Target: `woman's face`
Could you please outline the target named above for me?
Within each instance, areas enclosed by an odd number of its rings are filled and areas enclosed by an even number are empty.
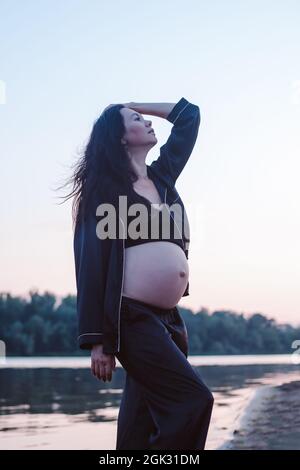
[[[122,114],[126,131],[122,139],[122,143],[127,145],[129,147],[137,147],[146,146],[151,148],[157,143],[157,139],[151,125],[152,124],[151,120],[147,120],[139,113],[129,108],[125,107],[120,109],[120,113]]]

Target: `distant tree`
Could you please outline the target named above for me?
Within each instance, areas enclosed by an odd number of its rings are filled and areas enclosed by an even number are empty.
[[[9,293],[0,293],[0,339],[6,342],[6,351],[8,355],[83,355],[87,353],[78,349],[77,340],[76,295],[67,295],[59,301],[54,294],[47,292],[40,294],[36,291],[29,291],[29,300],[13,296]],[[300,339],[300,327],[294,327],[288,324],[277,324],[274,319],[266,317],[260,313],[255,313],[247,318],[242,314],[227,310],[218,310],[211,313],[206,307],[195,313],[188,309],[178,307],[187,327],[189,343],[189,354],[253,354],[292,353],[291,344],[296,339]]]

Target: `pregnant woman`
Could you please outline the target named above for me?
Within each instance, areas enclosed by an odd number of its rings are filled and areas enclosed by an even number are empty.
[[[182,296],[189,295],[189,269],[188,265],[189,227],[184,205],[175,187],[176,181],[192,152],[197,138],[200,121],[199,107],[182,98],[176,103],[129,103],[109,105],[95,122],[86,148],[73,176],[74,251],[77,289],[78,341],[80,349],[91,349],[91,371],[99,380],[111,380],[116,357],[126,371],[126,380],[119,411],[118,420],[116,449],[204,449],[214,400],[211,392],[188,361],[188,342],[186,326],[176,306]],[[146,164],[147,153],[158,143],[151,121],[144,118],[143,114],[167,119],[173,126],[168,140],[160,149],[159,157],[150,165]]]

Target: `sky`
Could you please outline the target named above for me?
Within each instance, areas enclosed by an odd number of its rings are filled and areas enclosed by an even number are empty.
[[[178,305],[197,311],[203,307],[211,311],[224,309],[247,315],[260,313],[281,323],[300,324],[300,227],[299,212],[300,190],[299,180],[300,116],[300,3],[296,0],[225,0],[170,0],[145,2],[134,0],[121,1],[79,0],[0,0],[0,129],[1,183],[0,291],[26,297],[31,289],[63,296],[76,293],[71,212],[71,200],[61,204],[65,191],[54,190],[71,175],[71,166],[86,143],[94,121],[108,104],[131,102],[178,102],[182,96],[200,107],[201,119],[198,138],[192,154],[176,185],[186,208],[191,230],[189,259],[190,295],[182,298]],[[156,159],[173,126],[165,119],[150,116],[159,143],[147,154],[147,165]]]

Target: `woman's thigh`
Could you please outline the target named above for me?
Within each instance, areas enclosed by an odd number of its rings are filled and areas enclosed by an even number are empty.
[[[127,372],[144,387],[147,394],[158,394],[169,400],[179,400],[186,401],[187,397],[195,392],[198,396],[200,390],[207,391],[207,387],[203,382],[198,372],[193,369],[187,359],[187,338],[186,329],[177,309],[175,315],[170,315],[169,320],[165,315],[162,319],[152,308],[136,303],[127,303],[121,306],[120,343],[120,350],[116,356]]]
[[[120,425],[118,445],[120,449],[141,444],[140,439],[129,439],[130,431],[137,421],[144,432],[142,445],[150,449],[204,449],[213,401],[212,394],[188,361],[186,355],[186,336],[181,319],[172,312],[160,317],[151,306],[135,302],[123,305],[121,311],[121,336],[120,351],[115,355],[134,382],[135,386],[121,407],[127,411],[121,414]],[[141,400],[141,407],[134,415],[134,420],[125,418],[130,413],[131,405],[135,400],[137,390]],[[154,425],[155,432],[151,431]]]

